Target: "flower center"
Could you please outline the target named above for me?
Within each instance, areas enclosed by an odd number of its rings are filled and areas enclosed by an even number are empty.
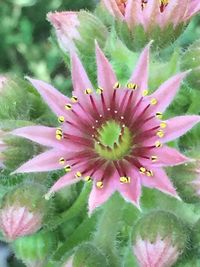
[[[162,13],[167,5],[168,5],[169,1],[170,0],[159,0],[160,6],[160,10]],[[145,6],[148,4],[148,0],[142,0],[142,9],[146,7]]]
[[[112,120],[108,121],[100,127],[97,131],[97,140],[95,143],[95,151],[103,158],[109,160],[117,160],[122,159],[122,158],[130,153],[132,145],[132,136],[130,130],[124,125],[119,125],[116,121]]]

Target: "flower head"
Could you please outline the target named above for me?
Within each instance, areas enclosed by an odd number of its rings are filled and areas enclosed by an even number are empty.
[[[57,12],[51,13],[53,12],[47,14],[47,18],[53,26],[55,30],[59,45],[64,52],[70,52],[79,50],[83,50],[83,51],[87,50],[88,52],[93,51],[93,44],[94,44],[93,40],[95,39],[102,44],[104,43],[107,37],[107,29],[99,19],[92,14],[88,12],[84,11],[76,12]],[[92,50],[90,48],[92,44]]]
[[[200,10],[200,2],[197,0],[183,0],[185,1],[180,0],[176,1],[170,0],[102,0],[103,4],[107,9],[113,16],[122,20],[126,21],[129,27],[132,27],[141,24],[147,32],[152,26],[159,26],[163,28],[172,23],[175,27],[181,23],[185,23],[194,15]]]
[[[168,212],[162,211],[153,211],[143,217],[138,221],[134,227],[133,232],[133,251],[138,261],[140,267],[145,267],[149,266],[156,267],[171,267],[177,260],[184,250],[186,246],[188,238],[186,233],[185,228],[182,223],[174,214]]]
[[[0,210],[0,227],[6,239],[10,241],[17,239],[19,237],[32,234],[41,228],[44,215],[45,211],[44,207],[45,203],[45,200],[41,200],[41,194],[42,192],[38,186],[33,193],[32,190],[33,185],[27,186],[28,185],[22,186],[21,184],[20,188],[13,189],[5,195],[2,206]],[[30,191],[31,189],[32,198],[30,203]]]
[[[189,160],[174,148],[167,147],[165,143],[181,136],[200,121],[200,116],[183,116],[170,119],[166,121],[162,119],[162,114],[169,105],[176,94],[187,72],[180,73],[174,76],[161,85],[154,94],[148,95],[148,74],[149,44],[144,50],[134,71],[126,85],[121,85],[118,81],[109,62],[97,44],[96,50],[98,81],[98,87],[95,91],[76,53],[72,55],[72,78],[74,90],[71,98],[66,97],[50,85],[42,81],[28,78],[57,116],[61,125],[57,128],[38,126],[26,127],[14,130],[13,134],[30,139],[44,145],[53,148],[32,159],[20,167],[16,172],[35,172],[48,171],[64,168],[67,173],[56,182],[51,189],[50,194],[66,186],[84,180],[93,182],[93,188],[89,200],[89,208],[90,212],[95,208],[105,202],[115,191],[119,191],[125,199],[138,206],[141,193],[142,185],[160,190],[177,198],[176,191],[162,167],[182,164]]]

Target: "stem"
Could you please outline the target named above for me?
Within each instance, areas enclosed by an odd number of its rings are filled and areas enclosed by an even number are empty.
[[[83,189],[78,198],[71,207],[67,210],[60,214],[58,218],[54,218],[54,219],[51,225],[53,228],[57,228],[60,224],[77,216],[85,210],[86,210],[86,205],[89,193],[91,189],[91,184],[87,183],[83,188]]]
[[[116,194],[109,200],[109,201],[106,205],[103,213],[99,221],[97,228],[97,230],[94,236],[94,243],[103,250],[104,253],[109,257],[109,261],[111,266],[116,267],[120,266],[120,263],[119,254],[116,247],[116,237],[119,230],[119,227],[121,220],[123,210],[124,202],[120,196]]]

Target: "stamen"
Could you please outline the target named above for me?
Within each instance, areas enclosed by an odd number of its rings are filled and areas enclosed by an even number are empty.
[[[88,95],[91,94],[92,94],[92,89],[89,88],[85,90],[84,93]]]
[[[161,112],[157,112],[156,115],[157,118],[162,119],[163,114]]]
[[[82,175],[82,173],[78,171],[75,175],[76,178],[80,178]]]
[[[66,165],[64,168],[64,169],[66,172],[70,172],[71,170],[71,166],[70,165]]]
[[[144,90],[142,93],[142,96],[147,96],[149,92],[148,90]]]
[[[153,176],[153,171],[151,169],[150,171],[146,171],[146,175],[149,177]]]
[[[159,130],[156,134],[157,136],[161,138],[164,137],[164,133],[163,130]]]
[[[99,189],[103,188],[103,182],[101,181],[100,181],[96,182],[96,184],[97,188],[101,188]]]
[[[165,128],[167,127],[167,123],[165,122],[161,122],[160,127],[164,129]]]
[[[63,123],[65,120],[64,116],[59,116],[58,118],[58,122]]]
[[[119,82],[116,82],[113,87],[113,89],[119,89],[121,86]]]
[[[120,177],[120,181],[123,185],[124,184],[130,183],[130,177],[122,176],[124,177]]]
[[[56,133],[56,138],[57,140],[61,140],[63,137],[62,129],[61,128],[57,128]]]
[[[152,98],[154,99],[151,99],[150,103],[152,104],[150,105],[156,105],[158,102],[156,98]]]
[[[63,165],[65,163],[65,159],[63,157],[59,159],[59,164]]]
[[[159,148],[162,147],[162,143],[160,141],[156,141],[155,143],[155,147]]]
[[[156,156],[151,156],[151,160],[152,162],[156,162],[158,159],[158,157]]]
[[[87,176],[83,179],[87,182],[89,182],[93,179],[92,178],[91,176]]]
[[[134,83],[129,82],[128,84],[127,82],[127,88],[130,89],[136,90],[138,87],[138,85]]]
[[[97,89],[97,94],[99,94],[99,95],[103,93],[103,88],[99,87]]]
[[[139,169],[141,174],[145,174],[146,170],[147,169],[143,167],[139,167],[141,168]]]
[[[72,109],[72,105],[68,103],[68,104],[65,105],[65,109],[67,110],[71,110]]]
[[[73,97],[72,95],[71,100],[73,103],[77,103],[78,101],[78,97],[74,96]]]

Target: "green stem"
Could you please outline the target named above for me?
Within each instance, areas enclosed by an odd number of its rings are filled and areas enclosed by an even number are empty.
[[[79,215],[85,210],[86,210],[86,205],[89,193],[91,189],[91,184],[87,183],[83,188],[83,189],[79,196],[72,206],[67,210],[60,214],[58,218],[54,218],[54,219],[51,225],[54,229],[64,222],[69,220]]]
[[[111,266],[116,267],[120,266],[120,263],[119,254],[116,247],[116,237],[119,230],[119,226],[120,224],[123,211],[124,202],[120,196],[116,194],[109,200],[109,201],[106,205],[103,213],[99,221],[95,235],[93,240],[96,245],[103,250],[104,253],[108,256],[109,260]]]

